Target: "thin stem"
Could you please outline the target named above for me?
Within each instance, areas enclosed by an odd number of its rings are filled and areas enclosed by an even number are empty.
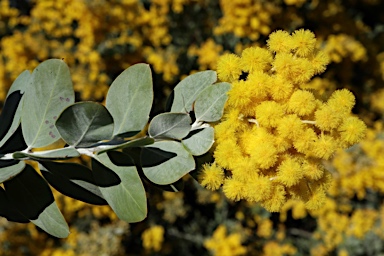
[[[302,120],[302,123],[311,124],[315,125],[316,123],[316,121],[306,120]]]
[[[257,120],[258,119],[250,118],[246,120],[248,120],[248,122],[253,123],[254,123],[258,126],[256,127],[259,127],[259,124]]]

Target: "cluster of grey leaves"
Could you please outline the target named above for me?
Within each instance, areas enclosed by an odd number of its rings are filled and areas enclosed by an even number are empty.
[[[111,85],[107,95],[105,106],[95,102],[75,102],[75,96],[69,70],[63,60],[51,59],[40,64],[32,73],[25,71],[15,80],[8,93],[0,118],[0,184],[0,215],[11,221],[26,223],[30,221],[53,236],[66,237],[69,233],[69,228],[54,199],[50,186],[65,195],[95,205],[110,205],[119,218],[128,222],[137,222],[143,220],[148,213],[143,179],[157,186],[167,186],[175,191],[181,178],[196,168],[195,157],[205,154],[212,147],[214,140],[214,131],[211,124],[220,120],[230,87],[229,83],[216,83],[216,71],[204,71],[188,76],[176,86],[167,104],[167,112],[157,115],[149,123],[149,116],[153,99],[152,73],[148,64],[136,64],[123,71]],[[67,160],[84,155],[91,156],[91,168]],[[62,148],[41,151],[35,150],[52,144],[61,139],[67,144]],[[32,160],[38,163],[41,175],[29,164],[23,160]]]

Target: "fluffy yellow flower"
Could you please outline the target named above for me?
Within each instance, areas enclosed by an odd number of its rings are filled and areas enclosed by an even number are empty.
[[[294,158],[287,158],[279,165],[277,169],[278,173],[277,180],[285,185],[289,187],[298,184],[298,182],[302,179],[304,175],[304,171],[302,168],[300,163]]]
[[[223,191],[227,198],[228,198],[234,201],[238,201],[243,198],[243,183],[240,181],[232,178],[228,178],[224,180]]]
[[[278,100],[276,101],[288,99],[291,95],[294,87],[292,83],[280,75],[275,75],[272,80],[271,78],[270,87],[270,93],[272,97],[273,100]]]
[[[351,112],[352,109],[355,104],[355,97],[350,91],[346,89],[341,89],[343,90],[337,90],[333,92],[327,103],[330,107],[336,110],[337,108],[339,111],[343,111],[347,113]]]
[[[288,111],[289,111],[296,114],[300,116],[310,115],[314,110],[316,107],[316,100],[314,96],[311,92],[304,90],[296,90],[291,96],[288,102]]]
[[[300,136],[298,136],[293,140],[293,144],[295,148],[299,153],[303,153],[305,154],[310,151],[313,146],[314,141],[318,140],[317,139],[317,135],[315,131],[311,128],[308,128],[303,131]]]
[[[253,93],[253,100],[258,102],[267,99],[268,91],[270,87],[270,85],[271,79],[269,75],[261,71],[254,71],[254,72],[248,75],[247,81],[249,85],[248,91],[250,89]]]
[[[301,29],[293,32],[292,37],[293,44],[294,50],[297,55],[301,57],[306,57],[310,54],[311,54],[315,47],[316,41],[316,39],[314,33],[308,30]]]
[[[335,111],[335,109],[330,106],[326,104],[324,104],[320,109],[315,112],[315,118],[316,126],[322,130],[327,131],[329,131],[338,127],[341,123],[344,113],[339,111]]]
[[[297,84],[308,82],[315,72],[308,59],[304,58],[296,58],[290,53],[277,53],[273,63],[273,67],[276,72],[284,77],[288,80],[294,83],[299,83]]]
[[[280,211],[281,207],[286,203],[286,192],[284,186],[280,185],[274,185],[271,193],[271,197],[261,202],[261,205],[269,211],[272,212],[276,212]]]
[[[289,53],[294,47],[292,37],[288,32],[280,30],[279,30],[270,34],[268,39],[267,42],[268,49],[272,52],[279,53]]]
[[[276,126],[278,122],[284,115],[284,110],[282,106],[278,103],[274,101],[264,101],[256,107],[255,111],[256,115],[256,119],[258,120],[260,126],[269,128],[272,127],[276,127]]]
[[[253,179],[249,179],[245,185],[244,189],[245,191],[245,196],[248,201],[253,202],[259,202],[264,200],[270,197],[271,196],[272,188],[272,183],[270,179],[266,177],[261,176]]]
[[[243,155],[242,157],[241,150],[237,143],[234,139],[230,137],[218,144],[214,153],[214,156],[217,163],[222,167],[228,169],[230,169],[235,166],[238,161],[242,161]]]
[[[281,120],[279,120],[277,127],[277,131],[279,135],[285,138],[292,139],[294,139],[301,135],[303,130],[303,124],[300,118],[295,114],[291,114],[291,115],[284,116]]]
[[[229,97],[228,102],[228,104],[235,108],[239,109],[243,109],[248,107],[252,104],[254,92],[251,91],[249,87],[250,83],[247,81],[239,80],[241,81],[234,81],[231,88],[228,92]]]
[[[324,72],[326,68],[326,65],[328,65],[330,60],[329,59],[328,55],[326,54],[322,51],[318,51],[314,53],[313,53],[309,59],[310,62],[314,70],[315,75],[316,74],[320,74]]]
[[[258,47],[251,47],[244,49],[242,52],[240,64],[243,71],[251,73],[255,71],[265,71],[269,69],[270,69],[272,60],[273,60],[271,52],[266,49],[265,49]]]
[[[352,145],[362,140],[365,136],[366,131],[366,127],[365,123],[356,117],[350,116],[352,117],[349,117],[344,119],[342,124],[341,125],[338,129],[338,131],[340,131],[341,140],[349,145]]]
[[[324,189],[319,188],[314,191],[312,191],[312,193],[309,199],[305,204],[306,208],[309,210],[316,210],[320,208],[324,203],[326,199],[326,194]]]
[[[202,169],[198,176],[198,179],[201,185],[205,187],[210,190],[215,190],[219,189],[222,184],[224,180],[224,170],[215,163],[211,163],[213,164],[204,164]]]
[[[322,166],[316,161],[309,159],[308,160],[304,160],[302,163],[302,167],[304,171],[304,176],[311,180],[317,180],[323,177],[325,171],[323,166]]]
[[[316,157],[324,159],[328,159],[333,155],[337,148],[337,142],[334,137],[333,137],[329,135],[321,134],[318,138],[314,143],[314,144],[312,152],[314,155]]]
[[[239,79],[239,77],[242,73],[240,64],[241,62],[240,57],[234,54],[225,54],[219,58],[217,65],[217,69],[218,77],[221,81],[230,82],[232,82]]]

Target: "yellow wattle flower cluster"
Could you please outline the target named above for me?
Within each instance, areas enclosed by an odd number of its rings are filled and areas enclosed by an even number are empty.
[[[145,230],[142,234],[142,239],[143,247],[147,250],[152,250],[156,252],[160,252],[164,238],[164,229],[163,227],[159,225],[155,225]]]
[[[257,40],[262,35],[268,35],[271,30],[270,28],[272,24],[272,16],[281,12],[281,8],[272,2],[264,1],[242,0],[220,0],[220,5],[223,15],[219,21],[219,25],[215,27],[214,32],[215,35],[220,35],[229,33],[233,33],[237,38],[248,38],[252,40]]]
[[[220,225],[213,233],[212,237],[204,242],[204,247],[211,251],[213,255],[228,256],[244,255],[247,252],[246,247],[241,244],[241,233],[233,233],[227,236],[227,230],[224,225]]]
[[[269,211],[279,211],[289,199],[304,201],[306,209],[318,209],[326,198],[325,194],[331,182],[331,175],[321,164],[321,160],[327,160],[339,149],[348,147],[360,141],[365,135],[366,125],[350,113],[355,101],[353,94],[345,89],[335,91],[325,103],[315,97],[312,91],[300,89],[315,75],[323,72],[328,62],[326,55],[316,47],[316,39],[312,32],[301,29],[290,34],[284,31],[277,31],[271,34],[267,43],[268,48],[253,47],[245,49],[240,56],[232,54],[222,55],[217,65],[218,76],[220,80],[232,83],[223,121],[215,127],[216,137],[216,147],[214,153],[215,162],[210,166],[204,166],[199,178],[206,188],[215,189],[222,183],[225,196],[235,201],[243,199],[252,202],[258,202]],[[228,173],[223,180],[224,170]],[[216,170],[221,167],[221,172]]]

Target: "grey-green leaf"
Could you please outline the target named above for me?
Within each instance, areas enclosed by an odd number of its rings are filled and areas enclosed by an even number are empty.
[[[114,81],[111,85],[108,92],[106,100],[106,106],[113,117],[115,125],[113,135],[117,135],[135,131],[139,132],[144,128],[148,121],[153,99],[152,77],[149,65],[145,64],[136,64],[123,71]]]
[[[34,220],[29,220],[34,224],[42,229],[46,232],[56,237],[60,238],[64,238],[68,237],[69,233],[69,228],[65,220],[56,203],[57,202],[53,202],[48,206],[46,207],[44,211],[40,214],[38,218]]]
[[[192,121],[189,115],[185,113],[163,113],[154,117],[150,123],[148,131],[149,135],[153,138],[162,138],[181,139],[188,135],[191,128],[191,123]]]
[[[193,107],[193,103],[196,99],[201,91],[206,87],[212,84],[217,81],[217,76],[215,71],[208,70],[204,71],[198,72],[187,77],[177,84],[174,90],[174,98],[171,109],[171,112],[182,112],[187,113],[191,111]]]
[[[57,206],[54,198],[49,186],[45,181],[30,165],[26,165],[23,171],[13,178],[4,182],[4,185],[7,196],[21,214],[48,233],[54,236],[61,238],[67,237],[69,234],[69,228],[63,216]]]
[[[192,155],[185,149],[181,143],[174,141],[158,141],[151,145],[144,147],[140,156],[142,168],[145,175],[152,182],[161,185],[167,185],[175,182],[191,171],[195,168],[195,162]]]
[[[7,97],[12,93],[15,91],[19,91],[22,93],[24,93],[27,88],[28,85],[31,77],[31,74],[29,70],[25,70],[18,76],[12,84],[7,94]]]
[[[118,184],[110,186],[105,186],[99,187],[102,194],[105,199],[119,218],[128,222],[138,222],[146,218],[147,212],[146,193],[139,175],[135,166],[115,166],[110,160],[107,154],[101,154],[96,156],[94,161],[98,161],[104,166],[117,174],[121,182]]]
[[[214,131],[213,127],[208,127],[201,129],[192,131],[187,138],[183,139],[182,143],[185,147],[192,155],[199,156],[209,151],[209,150],[212,146],[214,142]]]
[[[223,114],[223,109],[228,97],[227,93],[231,86],[229,83],[224,82],[218,83],[208,87],[202,91],[196,99],[194,109],[197,121],[214,122],[220,120]]]
[[[98,103],[92,102],[80,102],[70,106],[63,111],[56,122],[56,126],[61,136],[66,143],[74,147],[86,147],[91,146],[102,140],[111,140],[114,127],[112,116],[104,106]]]
[[[16,159],[23,159],[44,160],[56,160],[72,158],[81,156],[80,155],[80,154],[75,148],[69,147],[65,147],[67,148],[62,148],[44,151],[39,151],[31,153],[19,152],[21,151],[13,153],[13,158]]]
[[[60,113],[68,106],[74,102],[74,92],[70,75],[69,69],[65,63],[61,60],[55,59],[50,59],[40,64],[33,72],[28,86],[25,90],[23,102],[23,107],[21,115],[21,120],[23,135],[27,144],[31,148],[43,147],[53,143],[60,138],[57,130],[54,124]]]
[[[2,183],[7,180],[15,176],[23,170],[25,166],[25,162],[21,161],[17,161],[14,165],[11,165],[3,167],[0,170],[0,183]]]

